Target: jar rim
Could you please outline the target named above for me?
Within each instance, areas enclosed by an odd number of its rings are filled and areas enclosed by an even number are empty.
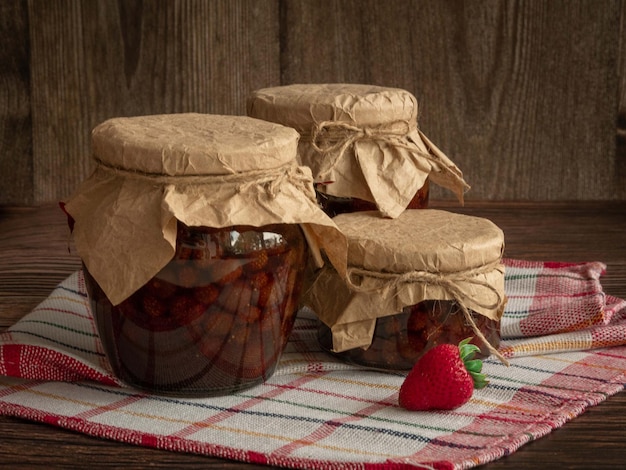
[[[332,219],[346,237],[348,244],[348,266],[389,273],[404,273],[414,271],[424,271],[434,273],[455,273],[483,267],[497,262],[501,259],[504,248],[504,235],[501,229],[488,219],[434,209],[405,210],[399,217],[392,219],[386,218],[376,211],[369,211],[340,214]]]
[[[404,89],[361,84],[330,83],[320,84],[296,84],[260,89],[253,92],[248,99],[247,104],[248,115],[296,128],[302,134],[308,134],[316,123],[327,121],[340,121],[362,126],[374,126],[398,122],[404,122],[416,125],[418,113],[418,103],[414,95]]]
[[[132,171],[166,176],[224,175],[257,170],[273,169],[295,161],[299,136],[295,130],[281,125],[249,117],[192,113],[182,113],[113,118],[105,121],[92,130],[92,148],[94,159],[107,165]]]

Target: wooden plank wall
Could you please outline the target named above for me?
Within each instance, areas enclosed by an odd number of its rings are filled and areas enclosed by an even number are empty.
[[[415,93],[420,103],[420,127],[462,168],[472,188],[467,199],[506,200],[626,200],[626,0],[95,0],[2,0],[0,8],[0,204],[35,204],[65,198],[90,171],[90,129],[108,117],[160,113],[190,112],[244,114],[246,96],[256,88],[294,83],[333,82],[369,83],[403,88]],[[449,193],[434,189],[434,198],[449,198]]]

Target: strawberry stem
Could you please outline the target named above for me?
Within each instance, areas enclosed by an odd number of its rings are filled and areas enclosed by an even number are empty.
[[[474,359],[475,354],[480,351],[479,347],[470,343],[473,337],[469,337],[459,343],[459,348],[460,356],[465,366],[473,380],[475,389],[484,388],[488,383],[485,374],[481,374],[482,366],[482,361],[479,359]]]

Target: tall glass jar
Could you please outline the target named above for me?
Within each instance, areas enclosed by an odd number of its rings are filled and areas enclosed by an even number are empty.
[[[156,275],[124,301],[114,307],[87,269],[85,275],[91,307],[106,354],[117,376],[125,382],[140,388],[164,393],[195,392],[201,394],[230,392],[261,383],[273,374],[289,336],[299,304],[307,251],[304,238],[299,226],[286,224],[257,227],[236,226],[219,229],[204,227],[189,227],[179,222],[175,256]]]
[[[273,374],[287,341],[299,306],[309,254],[325,248],[322,241],[309,250],[308,238],[336,243],[333,233],[342,239],[333,221],[317,206],[310,171],[298,165],[295,158],[298,135],[293,129],[246,117],[182,114],[110,119],[94,129],[93,144],[96,169],[64,206],[73,221],[73,236],[83,263],[86,284],[98,332],[111,367],[118,378],[129,385],[156,393],[192,396],[223,395],[261,383]]]
[[[318,200],[322,208],[331,216],[354,211],[379,210],[387,217],[395,218],[406,209],[422,209],[428,206],[430,181],[453,191],[462,203],[464,193],[469,187],[463,179],[461,172],[417,127],[418,106],[416,98],[406,90],[368,85],[348,84],[309,84],[283,86],[257,90],[248,98],[247,115],[293,127],[300,133],[299,156],[301,163],[311,168],[315,181]]]

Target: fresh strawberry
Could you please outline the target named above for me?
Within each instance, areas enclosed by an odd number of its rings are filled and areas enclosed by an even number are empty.
[[[437,409],[442,410],[448,410],[456,408],[470,400],[474,388],[484,388],[488,383],[482,371],[482,361],[473,358],[480,348],[470,343],[471,337],[461,341],[458,346],[450,344],[440,344],[427,351],[417,362],[407,376],[399,391],[399,405],[406,409],[418,411]]]

